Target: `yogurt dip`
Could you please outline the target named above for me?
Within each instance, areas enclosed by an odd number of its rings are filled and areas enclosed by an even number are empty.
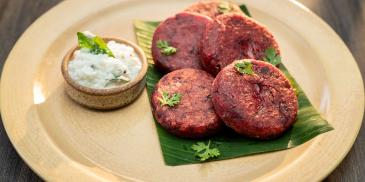
[[[133,47],[120,43],[113,41],[108,41],[106,44],[107,48],[112,52],[113,56],[103,53],[96,53],[87,48],[82,48],[75,51],[73,55],[73,59],[69,62],[68,66],[68,70],[69,74],[74,81],[83,86],[96,89],[106,89],[116,87],[127,83],[136,78],[142,67],[142,64],[140,59]],[[84,35],[91,39],[96,36],[89,32],[83,32]]]

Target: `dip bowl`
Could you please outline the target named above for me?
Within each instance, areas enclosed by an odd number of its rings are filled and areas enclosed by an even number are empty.
[[[132,102],[137,99],[144,89],[146,82],[146,74],[148,65],[146,57],[142,49],[133,43],[126,40],[119,39],[113,38],[103,38],[105,42],[111,41],[112,40],[118,43],[124,44],[133,47],[135,51],[139,57],[142,64],[141,70],[134,79],[127,83],[112,88],[98,89],[91,88],[81,85],[72,79],[70,75],[68,70],[68,66],[69,62],[73,60],[73,56],[75,51],[80,49],[78,45],[70,49],[64,57],[61,67],[62,74],[66,82],[65,87],[66,92],[69,97],[76,102],[80,104],[89,108],[103,110],[107,110],[119,108],[124,106]]]

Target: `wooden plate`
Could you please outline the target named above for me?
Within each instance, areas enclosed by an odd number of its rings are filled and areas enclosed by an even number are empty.
[[[303,6],[294,1],[279,1],[249,0],[245,1],[255,18],[268,26],[277,38],[282,50],[284,63],[303,88],[313,103],[323,115],[334,126],[335,130],[322,135],[294,149],[202,164],[186,165],[174,167],[166,166],[163,161],[146,91],[137,101],[125,108],[107,112],[100,112],[83,108],[70,100],[64,92],[64,82],[60,70],[61,61],[67,50],[76,44],[76,31],[89,30],[99,35],[125,38],[135,42],[132,23],[134,19],[153,20],[161,20],[187,7],[193,1],[176,1],[160,0],[156,1],[128,0],[121,1],[109,0],[79,0],[63,2],[37,20],[22,36],[14,47],[6,62],[1,81],[1,112],[6,130],[17,151],[33,170],[48,181],[96,181],[111,180],[120,181],[129,180],[152,181],[250,181],[254,180],[297,181],[316,181],[322,179],[337,166],[350,149],[360,128],[364,106],[364,92],[362,79],[358,68],[350,52],[337,35],[325,23]]]

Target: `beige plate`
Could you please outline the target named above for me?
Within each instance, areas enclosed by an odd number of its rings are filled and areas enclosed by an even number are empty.
[[[153,1],[131,0],[118,1],[112,0],[78,0],[63,2],[41,17],[27,30],[16,44],[8,58],[2,75],[1,94],[1,111],[6,130],[15,148],[23,158],[37,173],[48,181],[92,181],[115,180],[168,181],[243,181],[262,180],[289,181],[294,179],[298,181],[312,181],[322,179],[339,164],[351,147],[360,128],[364,106],[364,95],[363,84],[359,70],[350,52],[337,35],[325,23],[303,6],[293,1],[245,0],[255,18],[268,26],[276,36],[282,49],[284,63],[303,88],[315,106],[336,129],[322,135],[294,149],[202,164],[171,167],[164,164],[146,92],[134,103],[125,108],[108,112],[99,112],[86,109],[71,101],[64,92],[64,82],[59,69],[63,56],[76,42],[76,31],[89,30],[101,36],[120,37],[135,41],[132,25],[133,19],[161,20],[187,7],[193,1],[183,1],[157,0]]]

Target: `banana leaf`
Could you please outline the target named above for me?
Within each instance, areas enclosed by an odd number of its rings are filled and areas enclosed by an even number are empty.
[[[199,140],[187,139],[177,137],[169,133],[165,130],[155,121],[156,126],[162,152],[164,159],[166,165],[174,166],[179,165],[198,163],[205,162],[196,157],[196,152],[190,147],[198,142],[211,143],[211,147],[217,148],[220,152],[219,156],[208,161],[222,160],[256,154],[288,149],[295,147],[302,144],[319,135],[328,131],[333,130],[333,128],[315,109],[303,91],[285,67],[281,63],[280,68],[291,82],[297,93],[299,105],[297,120],[291,129],[282,136],[274,140],[262,141],[246,138],[239,135],[227,128],[218,135],[211,138]],[[149,64],[147,75],[147,90],[150,99],[155,85],[163,75],[155,69],[151,54],[151,45],[153,34],[159,22],[153,21],[142,21],[138,20],[134,22],[134,26],[137,42],[144,51],[148,58]],[[247,9],[245,6],[240,6],[243,7]]]

